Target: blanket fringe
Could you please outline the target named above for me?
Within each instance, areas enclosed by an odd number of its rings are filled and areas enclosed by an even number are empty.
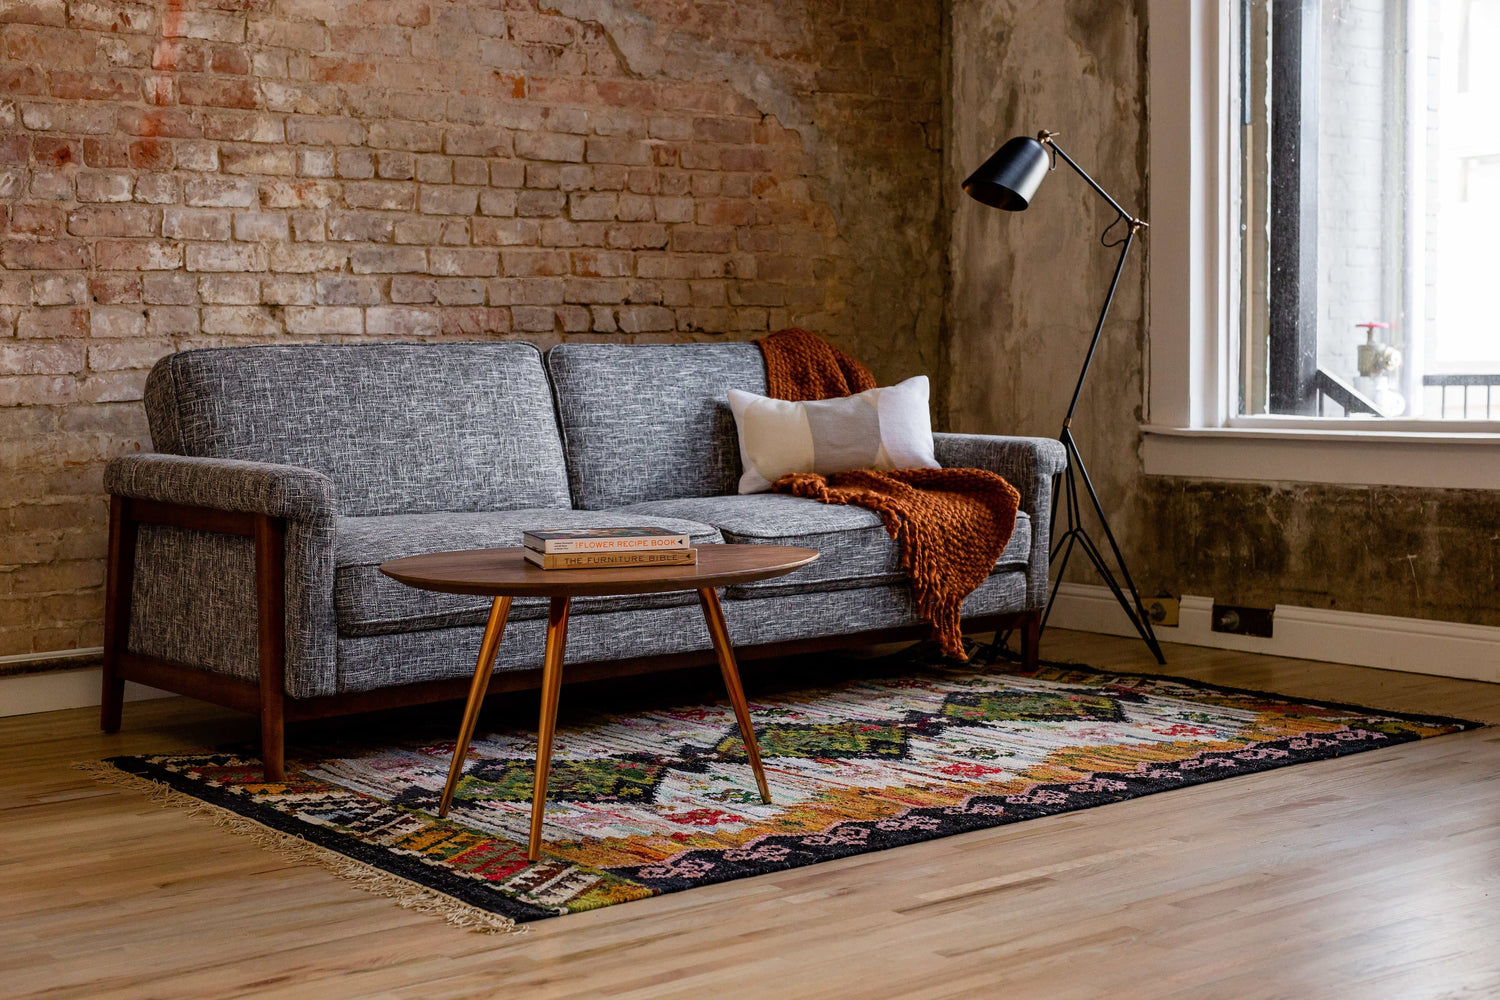
[[[208,820],[217,826],[248,838],[256,844],[294,862],[311,864],[326,869],[360,889],[394,900],[402,908],[444,917],[449,923],[467,930],[483,933],[526,933],[514,920],[476,907],[310,842],[298,836],[273,829],[241,815],[149,779],[122,770],[105,761],[83,761],[72,766],[103,783],[143,793],[154,804],[183,810],[190,817]]]

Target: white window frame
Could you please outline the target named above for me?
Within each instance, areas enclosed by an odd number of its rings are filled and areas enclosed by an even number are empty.
[[[1410,421],[1234,415],[1232,346],[1239,298],[1235,209],[1237,175],[1231,158],[1232,96],[1232,0],[1148,0],[1149,205],[1149,308],[1147,420],[1143,427],[1142,457],[1146,474],[1203,479],[1455,488],[1500,489],[1500,421]]]

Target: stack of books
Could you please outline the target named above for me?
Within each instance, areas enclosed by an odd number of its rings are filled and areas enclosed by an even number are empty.
[[[696,563],[696,550],[690,547],[688,535],[652,527],[623,527],[619,528],[582,528],[526,531],[523,536],[525,559],[544,569],[554,569],[690,565]]]

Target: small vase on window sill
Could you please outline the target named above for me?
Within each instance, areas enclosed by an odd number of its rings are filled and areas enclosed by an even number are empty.
[[[1374,340],[1376,329],[1390,329],[1389,322],[1371,321],[1356,325],[1365,331],[1365,342],[1358,345],[1356,388],[1374,402],[1384,417],[1397,417],[1406,411],[1406,401],[1403,395],[1391,387],[1393,380],[1397,380],[1403,358],[1401,352],[1392,345]]]

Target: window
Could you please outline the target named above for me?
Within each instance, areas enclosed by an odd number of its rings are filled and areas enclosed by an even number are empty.
[[[1256,344],[1269,354],[1269,280],[1262,325],[1246,320],[1246,289],[1255,287],[1254,257],[1244,251],[1255,203],[1246,204],[1244,140],[1254,127],[1253,92],[1248,99],[1239,55],[1259,39],[1270,87],[1271,8],[1260,0],[1263,35],[1246,38],[1245,0],[1148,0],[1147,73],[1149,128],[1147,396],[1141,455],[1146,475],[1201,479],[1500,490],[1500,404],[1487,421],[1474,407],[1485,390],[1468,387],[1469,419],[1431,419],[1444,413],[1431,399],[1434,375],[1484,376],[1500,367],[1484,357],[1496,341],[1492,320],[1483,309],[1485,291],[1500,284],[1489,242],[1500,223],[1494,207],[1477,210],[1479,190],[1470,186],[1468,208],[1438,219],[1435,232],[1456,232],[1448,256],[1483,276],[1477,284],[1440,267],[1443,259],[1436,238],[1423,240],[1435,294],[1424,298],[1423,357],[1402,359],[1423,385],[1421,402],[1406,404],[1406,417],[1338,416],[1342,408],[1325,400],[1324,416],[1269,413],[1268,365],[1261,363],[1260,397],[1252,388],[1256,362],[1243,360]],[[1475,36],[1469,50],[1468,107],[1500,108],[1500,96],[1492,76],[1482,86],[1476,66],[1491,74],[1500,66],[1493,35]],[[1445,18],[1466,17],[1473,33],[1492,15],[1492,1],[1445,6],[1446,0],[1406,0],[1400,8],[1436,13],[1439,31]],[[1461,142],[1470,178],[1495,166],[1479,144],[1490,124],[1476,113],[1479,123],[1470,134],[1442,133],[1440,142]],[[1424,38],[1453,76],[1428,91],[1433,104],[1461,85],[1457,60],[1442,57],[1443,43],[1457,48],[1458,33],[1443,42]],[[1391,320],[1357,311],[1350,322],[1391,321],[1375,336],[1403,351],[1406,331]],[[1314,344],[1337,347],[1330,320],[1318,316]],[[1478,302],[1478,320],[1453,319],[1464,301]],[[1448,415],[1458,416],[1454,390],[1449,388]],[[1459,236],[1480,247],[1477,252],[1460,251]],[[1345,331],[1336,335],[1353,344],[1356,367],[1359,342]],[[1262,261],[1270,269],[1268,221]],[[1265,119],[1264,155],[1269,161],[1269,119]],[[1400,393],[1404,372],[1386,382]],[[1402,235],[1401,268],[1411,258]],[[1433,157],[1459,156],[1438,145]],[[1441,175],[1434,165],[1426,175],[1434,185]]]
[[[1500,226],[1500,21],[1500,0],[1238,0],[1226,6],[1233,125],[1228,131],[1230,190],[1236,193],[1238,307],[1231,323],[1235,415],[1470,420],[1500,420],[1500,306],[1493,293]]]

